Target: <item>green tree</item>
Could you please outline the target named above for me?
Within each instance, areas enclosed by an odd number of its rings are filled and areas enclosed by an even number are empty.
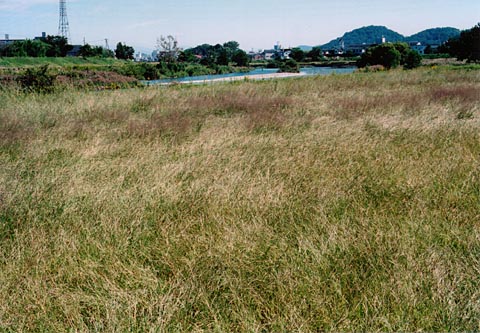
[[[229,53],[227,49],[223,47],[221,49],[217,50],[216,64],[218,65],[222,65],[227,66],[232,58],[232,56],[229,56]]]
[[[78,53],[79,56],[84,57],[91,57],[95,56],[92,46],[87,43],[88,44],[83,45],[80,49]]]
[[[102,57],[105,58],[113,58],[115,57],[115,53],[111,50],[110,49],[102,48]]]
[[[401,56],[400,63],[400,64],[404,64],[406,61],[407,56],[411,50],[410,45],[409,47],[408,43],[402,42],[395,42],[397,43],[393,43],[393,45],[397,51],[399,51]]]
[[[27,53],[25,47],[24,41],[16,41],[6,47],[5,52],[6,56],[9,57],[26,57]]]
[[[198,62],[199,59],[196,56],[192,49],[186,49],[188,50],[181,51],[179,52],[178,61],[180,62],[193,63]]]
[[[227,54],[228,60],[229,62],[232,61],[234,55],[237,50],[239,50],[239,48],[240,44],[238,42],[234,41],[229,41],[225,43],[224,42],[223,46]]]
[[[385,43],[368,49],[361,57],[357,64],[359,67],[363,67],[375,65],[381,65],[388,69],[398,67],[401,62],[401,53],[395,48],[394,44],[390,43]]]
[[[240,66],[244,67],[249,65],[249,58],[246,52],[240,49],[238,49],[234,54],[232,60],[237,64],[235,65]]]
[[[64,37],[60,36],[52,36],[50,35],[46,37],[41,39],[44,42],[50,45],[51,47],[47,52],[47,56],[50,57],[65,57],[69,51],[73,49],[73,46],[68,44],[68,40]]]
[[[233,51],[235,51],[239,49],[240,44],[238,42],[234,41],[230,41],[223,44],[223,46],[224,48],[229,49]]]
[[[321,48],[317,46],[318,47],[313,47],[312,50],[309,51],[306,56],[312,60],[310,61],[317,61],[321,60],[323,54]]]
[[[422,61],[422,57],[417,51],[410,49],[406,52],[405,59],[403,65],[405,69],[411,69],[416,68],[420,66]]]
[[[86,57],[96,57],[103,58],[114,57],[114,55],[112,51],[104,48],[100,46],[92,46],[88,44],[86,44],[80,48],[79,52],[79,56]]]
[[[284,60],[278,60],[275,62],[275,66],[278,67],[280,72],[289,72],[298,73],[300,68],[299,67],[298,63],[293,59],[288,59]]]
[[[46,57],[47,53],[51,46],[39,40],[28,40],[26,41],[25,42],[25,48],[28,56],[33,57]]]
[[[3,56],[12,57],[46,57],[47,53],[51,46],[47,44],[40,40],[25,40],[23,41],[17,41],[3,48],[1,52]]]
[[[459,37],[448,40],[442,48],[445,51],[459,60],[466,60],[470,62],[480,62],[480,23],[468,30],[462,31]]]
[[[298,62],[301,62],[305,60],[305,56],[306,56],[305,52],[299,48],[294,48],[291,50],[290,57],[291,58]]]
[[[116,47],[115,51],[115,55],[117,59],[122,59],[129,60],[133,59],[134,53],[135,52],[133,48],[134,47],[128,46],[119,42]]]

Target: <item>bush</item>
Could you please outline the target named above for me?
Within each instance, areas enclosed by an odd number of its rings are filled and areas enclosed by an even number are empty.
[[[386,44],[382,44],[371,48],[367,50],[367,52],[363,54],[358,62],[358,67],[363,67],[375,65],[381,65],[388,69],[399,67],[401,60],[401,53],[397,50],[393,44],[388,43]]]
[[[411,69],[416,68],[420,66],[422,61],[422,56],[417,52],[413,50],[408,50],[406,53],[405,57],[404,68],[407,69]]]
[[[299,71],[299,66],[297,62],[295,60],[291,59],[287,59],[285,60],[277,61],[277,65],[280,70],[281,73],[287,72],[298,73]]]
[[[46,93],[50,93],[54,91],[56,78],[55,76],[48,73],[48,65],[45,65],[37,69],[33,68],[27,69],[24,74],[19,77],[18,80],[21,86],[25,91],[29,92]]]

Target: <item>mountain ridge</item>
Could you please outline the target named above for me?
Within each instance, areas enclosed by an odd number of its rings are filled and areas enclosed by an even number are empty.
[[[332,40],[329,42],[319,46],[324,50],[337,48],[342,42],[346,45],[363,44],[372,44],[381,43],[383,36],[387,42],[411,42],[416,41],[426,45],[438,45],[443,43],[450,38],[460,35],[460,30],[452,27],[442,27],[426,29],[410,36],[405,36],[384,26],[379,26],[371,25],[355,29],[346,33],[342,36]]]

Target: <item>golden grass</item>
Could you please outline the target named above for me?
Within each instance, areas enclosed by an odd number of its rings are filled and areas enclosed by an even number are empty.
[[[398,71],[272,81],[99,92],[66,91],[44,96],[0,92],[0,331],[74,331],[137,332],[190,331],[420,331],[471,331],[480,330],[480,129],[480,72],[439,68],[404,72]]]

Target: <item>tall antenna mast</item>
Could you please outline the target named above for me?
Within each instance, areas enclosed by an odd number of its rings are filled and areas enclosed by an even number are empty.
[[[70,37],[69,26],[67,15],[66,4],[66,0],[60,0],[60,13],[59,20],[58,35],[63,37],[67,39],[67,41]]]

